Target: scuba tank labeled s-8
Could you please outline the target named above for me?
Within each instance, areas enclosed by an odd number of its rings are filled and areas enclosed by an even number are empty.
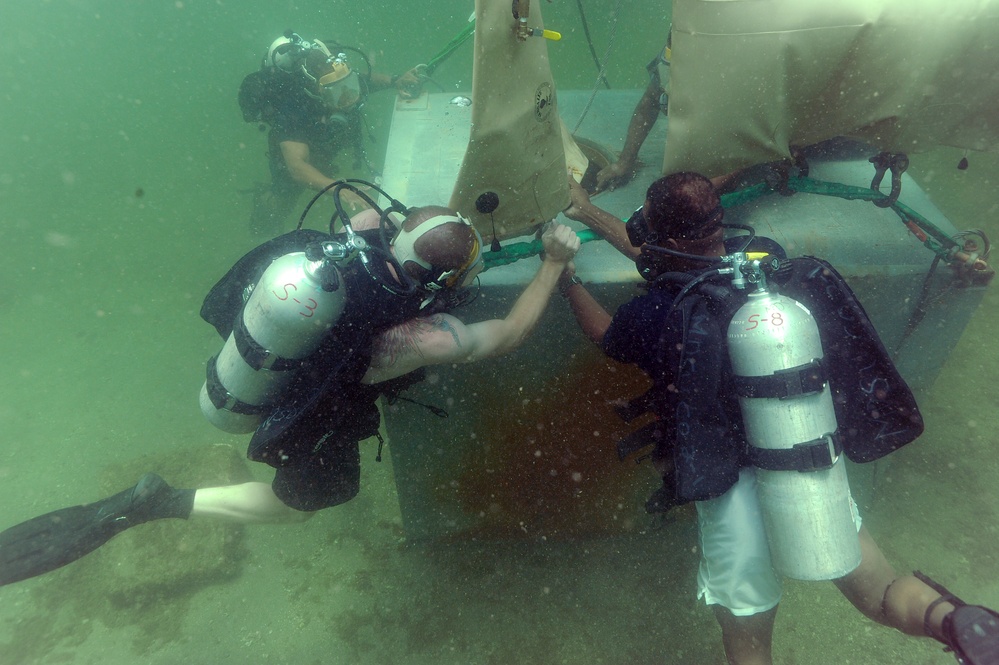
[[[757,489],[774,567],[782,575],[801,580],[826,580],[840,578],[859,566],[861,555],[842,450],[837,433],[837,422],[830,388],[822,365],[823,351],[816,321],[807,308],[796,300],[769,290],[758,261],[742,267],[757,288],[731,318],[727,335],[728,350],[752,463],[756,468]]]
[[[206,381],[201,390],[200,401],[202,412],[213,425],[232,434],[253,432],[273,407],[282,390],[288,386],[302,361],[315,351],[328,331],[336,324],[344,309],[346,298],[338,269],[330,258],[330,252],[338,256],[345,253],[341,243],[323,243],[323,251],[292,252],[276,258],[262,274],[236,318],[232,331],[219,354],[208,361]]]

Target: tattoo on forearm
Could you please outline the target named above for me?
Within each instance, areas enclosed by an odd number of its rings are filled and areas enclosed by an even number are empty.
[[[379,335],[374,344],[373,348],[372,365],[378,367],[389,367],[395,365],[404,355],[417,355],[423,359],[424,355],[419,342],[427,335],[436,331],[444,331],[450,333],[455,346],[461,347],[460,337],[454,325],[443,315],[438,314],[430,317],[423,317],[414,319],[393,327]]]

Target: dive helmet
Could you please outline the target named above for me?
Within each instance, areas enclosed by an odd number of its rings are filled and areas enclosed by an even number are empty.
[[[327,45],[319,40],[306,40],[296,33],[289,30],[280,37],[274,40],[269,47],[262,63],[263,67],[275,68],[288,73],[301,73],[315,80],[308,72],[305,66],[307,57],[314,51],[324,56],[330,61],[334,59]]]
[[[391,242],[396,257],[400,264],[404,265],[406,261],[412,261],[430,272],[429,278],[423,281],[423,286],[430,290],[438,290],[446,288],[465,288],[471,285],[484,266],[481,236],[468,219],[459,214],[453,215],[438,215],[425,221],[412,230],[401,229]],[[473,245],[467,258],[458,268],[446,269],[434,266],[420,257],[415,250],[415,244],[426,233],[438,227],[450,223],[467,225],[474,235]]]
[[[361,89],[359,76],[348,66],[345,53],[338,53],[337,55],[328,59],[328,63],[331,68],[329,72],[321,76],[317,81],[322,99],[332,110],[344,110],[357,104],[361,97]]]
[[[310,95],[322,100],[332,111],[344,111],[353,107],[359,108],[364,92],[360,79],[348,64],[346,54],[341,52],[334,55],[322,40],[305,40],[295,32],[287,31],[283,36],[276,39],[270,45],[262,63],[263,67],[301,75],[314,83],[318,89],[318,95],[313,91],[309,91]]]
[[[287,31],[284,35],[274,40],[269,47],[263,61],[263,66],[278,69],[289,73],[293,73],[302,69],[305,57],[310,50],[316,46],[315,42],[305,40],[295,32]]]

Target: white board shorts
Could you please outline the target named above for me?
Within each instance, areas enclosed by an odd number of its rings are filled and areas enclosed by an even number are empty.
[[[698,598],[703,598],[708,605],[718,604],[728,609],[736,616],[748,616],[767,611],[777,606],[782,595],[782,580],[773,569],[756,488],[756,476],[754,468],[743,468],[736,484],[720,497],[695,503],[698,514],[701,549],[701,558],[698,574]],[[856,526],[859,532],[862,521],[852,496],[850,502]]]

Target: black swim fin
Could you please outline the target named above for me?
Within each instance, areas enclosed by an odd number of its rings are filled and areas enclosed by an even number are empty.
[[[983,606],[963,604],[958,606],[952,613],[945,618],[943,628],[948,641],[948,645],[961,665],[994,665],[999,662],[999,613]]]
[[[189,517],[193,508],[195,490],[176,490],[157,474],[147,473],[131,488],[94,503],[61,509],[32,519],[0,532],[0,586],[37,576],[68,564],[95,550],[114,536],[131,527],[156,519]]]
[[[941,594],[941,597],[930,604],[925,613],[924,620],[924,631],[927,635],[931,634],[928,624],[932,611],[940,602],[949,602],[956,608],[943,619],[942,628],[947,651],[951,651],[960,665],[996,665],[999,661],[999,613],[987,607],[969,604],[956,596],[944,587],[919,571],[914,571],[914,576]]]

